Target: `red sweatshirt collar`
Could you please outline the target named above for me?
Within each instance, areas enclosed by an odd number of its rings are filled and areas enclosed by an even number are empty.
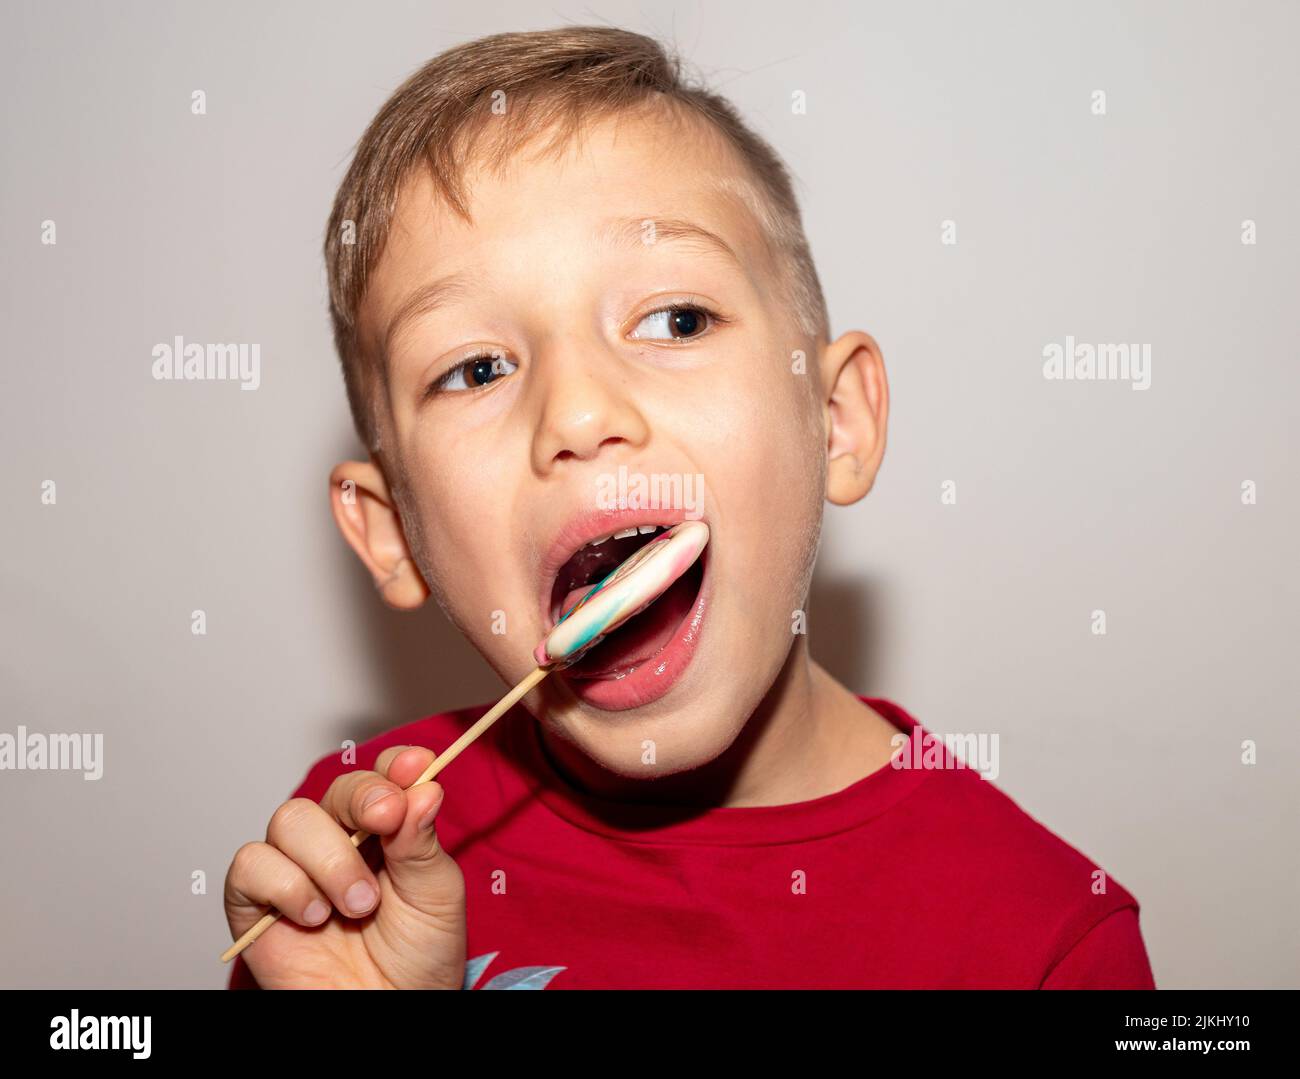
[[[543,750],[538,722],[525,712],[505,718],[510,727],[508,739],[513,757],[533,795],[554,814],[576,827],[622,842],[646,844],[703,844],[756,846],[809,841],[856,827],[879,815],[915,789],[928,775],[925,769],[896,768],[890,763],[839,791],[815,799],[784,805],[693,810],[677,807],[614,802],[576,791],[556,772]],[[858,697],[905,734],[923,736],[926,729],[896,704],[883,698]]]

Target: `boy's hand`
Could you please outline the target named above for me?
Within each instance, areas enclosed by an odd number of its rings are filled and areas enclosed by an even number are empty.
[[[466,949],[465,887],[461,870],[439,844],[433,822],[445,791],[435,780],[406,791],[435,756],[430,749],[398,746],[385,750],[376,761],[377,771],[355,771],[335,779],[318,805],[307,798],[290,799],[275,810],[264,842],[251,842],[238,849],[225,880],[225,910],[234,940],[262,918],[264,906],[272,905],[283,914],[241,956],[262,988],[462,988]],[[350,836],[359,827],[379,837],[354,848]]]

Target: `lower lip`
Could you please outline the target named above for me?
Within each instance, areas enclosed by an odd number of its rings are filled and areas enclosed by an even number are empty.
[[[710,592],[709,552],[707,548],[702,556],[704,562],[699,591],[689,612],[662,650],[621,676],[590,678],[566,677],[564,670],[558,674],[578,699],[600,709],[614,711],[633,709],[654,702],[667,694],[689,666],[699,642]]]

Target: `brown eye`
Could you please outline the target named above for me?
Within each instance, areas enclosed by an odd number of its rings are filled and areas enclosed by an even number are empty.
[[[486,359],[479,359],[463,366],[468,375],[468,381],[474,385],[486,385],[494,379],[497,373],[494,369],[493,361]]]
[[[692,305],[675,305],[647,314],[630,336],[635,339],[682,340],[698,336],[706,329],[709,322],[716,317],[706,309]]]
[[[457,365],[438,378],[429,389],[430,394],[442,391],[456,392],[481,388],[516,370],[518,365],[508,360],[501,354],[474,357]]]

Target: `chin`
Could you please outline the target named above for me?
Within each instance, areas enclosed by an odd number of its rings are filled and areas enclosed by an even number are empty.
[[[604,730],[597,732],[587,730],[575,737],[566,727],[564,737],[569,740],[587,757],[606,771],[623,779],[638,781],[651,781],[701,768],[716,759],[731,745],[739,731],[734,728],[734,716],[698,717],[701,721],[695,729],[670,733],[658,728],[663,725],[648,721],[643,724],[620,727],[617,731]],[[643,761],[646,740],[654,743],[655,759],[653,764]]]
[[[696,669],[655,705],[612,712],[596,707],[560,688],[560,700],[549,710],[549,728],[611,774],[631,780],[650,780],[704,767],[725,752],[744,728],[745,722],[757,702],[750,702],[744,688],[706,678],[703,655]],[[647,741],[654,743],[655,763],[649,764],[642,760]]]

